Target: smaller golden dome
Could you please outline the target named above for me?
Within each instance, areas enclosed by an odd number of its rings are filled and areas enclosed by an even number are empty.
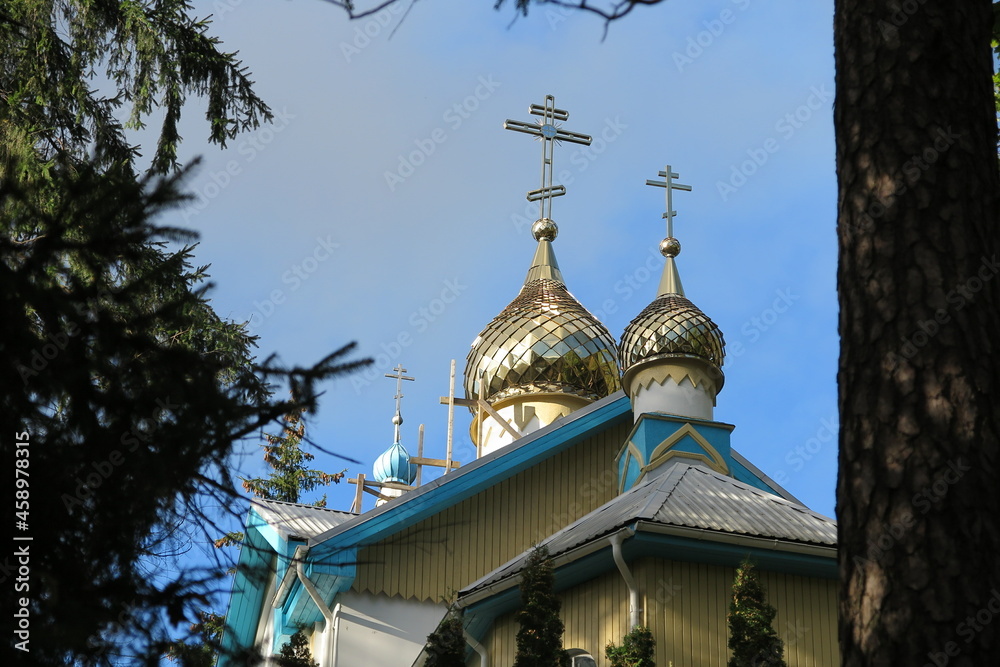
[[[623,385],[628,387],[630,377],[642,366],[653,361],[671,358],[690,358],[703,360],[718,370],[720,390],[723,382],[722,369],[724,357],[724,337],[718,326],[681,293],[667,293],[659,296],[642,311],[624,330],[619,348],[619,355],[624,378]]]

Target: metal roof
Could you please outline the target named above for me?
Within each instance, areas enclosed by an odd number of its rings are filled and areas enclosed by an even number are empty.
[[[266,523],[273,527],[286,540],[293,538],[307,540],[327,531],[356,516],[354,513],[302,504],[256,498],[251,500],[252,507]]]
[[[836,546],[837,531],[836,522],[801,505],[768,493],[697,464],[679,460],[666,464],[669,469],[622,494],[541,542],[553,557],[600,538],[637,521],[673,526],[680,526],[738,535],[776,539],[823,546]],[[531,550],[521,554],[463,590],[463,595],[519,573]]]
[[[370,543],[396,533],[528,468],[566,449],[585,437],[631,418],[631,405],[623,390],[571,413],[567,417],[523,437],[506,446],[462,466],[455,471],[437,478],[382,505],[369,510],[311,540],[310,547],[330,542],[328,548],[339,551]]]
[[[632,410],[629,399],[620,391],[573,412],[563,419],[529,434],[498,450],[463,465],[455,471],[437,478],[382,505],[358,514],[310,539],[310,547],[329,542],[328,548],[339,551],[362,544],[368,544],[396,533],[465,499],[563,450],[579,440],[627,419],[631,420]],[[796,500],[786,490],[761,472],[733,449],[732,453],[736,461],[786,498]]]

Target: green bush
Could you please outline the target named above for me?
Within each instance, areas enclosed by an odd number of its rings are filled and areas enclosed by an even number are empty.
[[[654,659],[655,653],[655,640],[650,629],[644,626],[637,626],[625,635],[621,646],[616,646],[613,642],[609,642],[605,649],[605,655],[611,662],[611,667],[655,667]]]
[[[787,667],[783,657],[783,642],[772,627],[772,622],[776,613],[775,607],[767,603],[765,593],[752,563],[746,558],[737,570],[733,588],[728,619],[730,635],[728,645],[732,652],[727,667]]]

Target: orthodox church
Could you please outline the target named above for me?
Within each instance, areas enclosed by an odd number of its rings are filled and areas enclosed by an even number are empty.
[[[313,655],[322,667],[407,667],[423,665],[426,638],[452,608],[460,611],[467,643],[467,666],[510,667],[515,659],[519,576],[533,545],[546,545],[552,558],[565,628],[563,643],[576,667],[608,665],[603,648],[639,624],[650,628],[656,640],[656,664],[662,667],[724,666],[728,659],[726,615],[736,566],[747,555],[758,565],[790,667],[838,665],[836,523],[810,510],[730,446],[733,426],[712,419],[723,383],[724,337],[717,325],[685,296],[676,264],[682,246],[673,235],[672,192],[687,189],[669,165],[650,185],[666,188],[667,237],[659,245],[666,262],[656,295],[617,339],[569,292],[552,248],[559,230],[551,217],[552,199],[566,191],[551,181],[555,142],[589,143],[590,137],[560,127],[569,116],[547,95],[544,105],[530,105],[537,123],[506,122],[504,127],[540,138],[543,148],[542,187],[527,195],[541,207],[532,232],[537,245],[520,292],[474,339],[464,372],[465,398],[448,397],[449,406],[467,406],[474,414],[470,431],[479,457],[461,467],[451,461],[412,456],[400,443],[398,389],[395,443],[375,462],[371,481],[358,475],[356,503],[350,512],[258,499],[252,500],[228,611],[224,648],[255,646],[275,654],[297,629],[305,628]],[[423,485],[417,480],[420,465],[441,465],[446,474]],[[363,490],[379,497],[375,507],[362,511]],[[407,378],[396,368],[397,387]]]

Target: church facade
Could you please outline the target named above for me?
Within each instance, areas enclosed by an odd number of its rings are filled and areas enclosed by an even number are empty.
[[[480,456],[424,485],[414,486],[415,464],[397,437],[392,447],[376,461],[373,472],[381,503],[366,512],[346,512],[273,501],[252,500],[228,612],[224,649],[257,646],[266,654],[274,653],[301,627],[309,637],[312,653],[322,667],[370,666],[405,667],[423,664],[425,639],[452,608],[462,614],[469,666],[509,667],[514,661],[519,576],[532,546],[544,544],[552,557],[566,631],[563,640],[575,667],[607,665],[603,648],[640,624],[652,629],[658,666],[724,666],[728,658],[726,617],[736,565],[748,555],[759,568],[790,667],[838,665],[836,523],[808,509],[730,446],[731,425],[714,421],[713,410],[723,383],[724,339],[718,327],[685,296],[676,263],[681,245],[673,235],[672,191],[685,189],[669,165],[651,185],[666,188],[668,234],[659,247],[666,260],[657,295],[617,339],[569,293],[552,249],[559,229],[551,218],[552,199],[566,191],[550,182],[554,142],[588,143],[590,138],[561,128],[568,115],[549,98],[528,110],[541,118],[535,125],[509,121],[504,126],[543,140],[543,187],[528,194],[541,205],[533,231],[537,246],[524,283],[514,300],[474,339],[465,370],[465,398],[454,401],[473,410],[472,436]],[[224,654],[219,665],[236,664]]]

